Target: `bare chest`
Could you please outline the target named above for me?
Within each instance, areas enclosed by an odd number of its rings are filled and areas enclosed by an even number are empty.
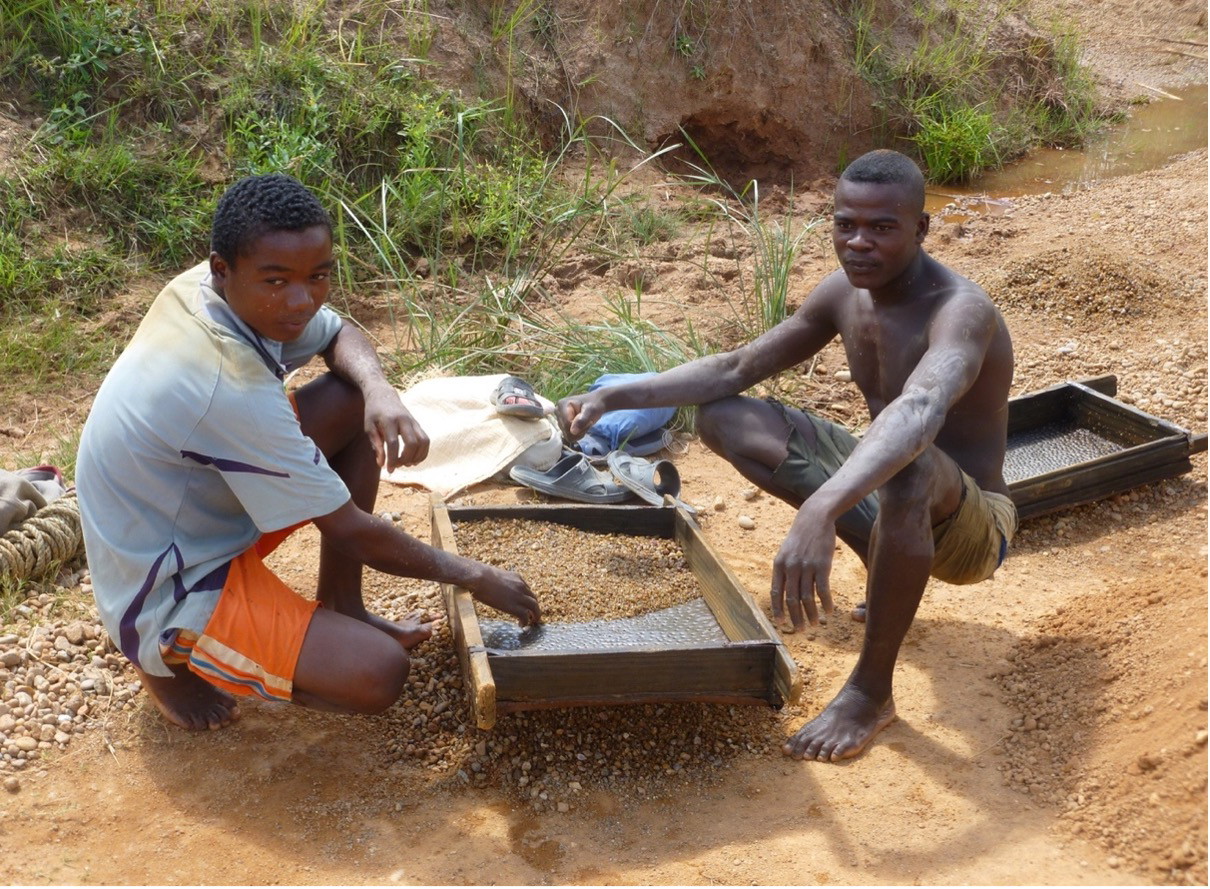
[[[911,311],[890,312],[855,311],[842,327],[841,336],[853,381],[861,391],[873,416],[901,394],[905,383],[928,349],[928,318]]]

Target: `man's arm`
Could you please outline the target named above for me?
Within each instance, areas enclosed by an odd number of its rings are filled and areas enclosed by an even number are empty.
[[[783,596],[795,627],[801,627],[804,613],[812,624],[817,623],[816,594],[826,613],[833,609],[828,581],[835,542],[835,521],[864,497],[882,486],[924,452],[938,436],[951,409],[976,381],[999,323],[994,307],[985,299],[959,299],[943,309],[931,326],[929,347],[905,382],[901,393],[880,412],[839,470],[803,503],[775,560],[772,592],[774,616],[781,617]]]
[[[649,378],[562,399],[557,413],[565,434],[572,440],[578,439],[607,412],[622,409],[698,405],[736,394],[811,357],[837,335],[837,328],[833,318],[834,302],[847,286],[842,273],[830,276],[816,288],[794,314],[758,338],[732,351],[704,356]]]
[[[361,391],[365,405],[365,430],[374,448],[378,466],[392,470],[402,465],[412,465],[422,462],[427,456],[430,440],[401,402],[397,392],[386,379],[374,348],[364,334],[346,321],[322,354],[329,370],[356,386]]]
[[[541,615],[537,599],[520,575],[444,551],[424,543],[385,520],[360,510],[351,499],[335,511],[315,519],[314,523],[322,535],[348,557],[377,570],[395,575],[451,583],[469,590],[477,600],[517,618],[522,626],[540,623]]]

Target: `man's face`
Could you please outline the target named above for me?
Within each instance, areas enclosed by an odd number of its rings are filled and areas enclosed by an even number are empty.
[[[841,179],[834,194],[833,241],[837,256],[851,285],[857,288],[876,290],[893,281],[911,264],[928,230],[929,216],[922,212],[906,186],[895,184],[852,182]]]
[[[271,231],[254,241],[246,254],[241,254],[232,266],[216,253],[211,254],[210,263],[214,286],[238,317],[263,337],[282,342],[291,342],[300,336],[307,324],[322,307],[328,295],[330,274],[334,263],[330,232],[322,225],[295,231]]]

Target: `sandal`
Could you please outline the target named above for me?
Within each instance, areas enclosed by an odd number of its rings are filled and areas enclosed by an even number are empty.
[[[518,377],[506,376],[498,385],[489,399],[497,412],[503,415],[531,419],[540,419],[544,414],[544,408],[531,385]]]
[[[617,483],[606,473],[602,472],[591,465],[586,456],[577,452],[567,454],[548,470],[544,472],[522,466],[514,466],[508,474],[515,482],[552,496],[591,504],[611,504],[623,502],[632,498],[632,492],[629,488]]]
[[[692,507],[678,499],[681,486],[679,473],[674,464],[667,460],[651,461],[619,450],[608,453],[607,463],[615,478],[645,501],[656,506],[664,505],[666,497],[670,497],[675,505],[685,509],[691,514],[697,513]]]

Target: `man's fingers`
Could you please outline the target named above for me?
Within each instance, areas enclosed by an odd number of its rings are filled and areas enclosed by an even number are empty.
[[[825,615],[831,615],[834,609],[834,605],[830,591],[830,584],[829,580],[826,576],[817,580],[816,589],[821,607]]]
[[[784,569],[775,561],[770,595],[772,616],[778,621],[782,618],[784,611],[785,577]]]
[[[803,583],[801,604],[805,613],[805,622],[809,622],[813,627],[819,624],[819,616],[815,601],[815,580],[813,576]],[[801,622],[795,626],[802,626]]]

